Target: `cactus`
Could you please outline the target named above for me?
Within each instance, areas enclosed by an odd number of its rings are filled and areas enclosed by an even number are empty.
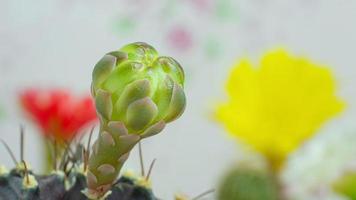
[[[28,171],[26,176],[25,170],[19,167],[9,171],[3,166],[0,169],[0,200],[10,200],[14,199],[31,200],[87,200],[87,197],[82,192],[86,187],[86,178],[83,173],[72,171],[71,178],[66,181],[65,174],[61,171],[53,172],[52,174],[44,176],[38,176]],[[142,178],[135,176],[129,176],[123,175],[111,188],[111,193],[105,198],[108,200],[122,199],[123,200],[155,200],[155,198],[150,187],[136,181]],[[65,188],[68,186],[69,184],[69,188]]]
[[[96,108],[100,119],[100,133],[98,138],[93,147],[93,152],[89,160],[89,169],[87,173],[88,183],[88,188],[87,195],[91,198],[95,199],[104,196],[119,173],[121,168],[128,156],[130,151],[139,140],[152,136],[162,131],[165,126],[165,124],[172,121],[181,115],[185,107],[185,97],[183,89],[184,79],[184,73],[180,65],[172,57],[167,57],[159,56],[155,49],[146,43],[134,43],[125,46],[119,50],[106,54],[96,65],[93,72],[92,93],[95,99]]]
[[[334,190],[338,193],[344,196],[349,198],[351,200],[356,200],[356,172],[354,171],[347,171],[345,172],[336,180],[332,185]]]
[[[17,167],[9,171],[4,167],[0,165],[0,200],[16,199],[33,200],[79,200],[94,199],[151,200],[156,200],[149,183],[149,174],[145,177],[141,177],[130,174],[124,174],[117,180],[121,168],[128,157],[131,150],[140,140],[157,134],[163,130],[166,124],[176,119],[183,113],[185,106],[185,95],[183,90],[184,78],[184,73],[181,67],[173,58],[160,56],[153,47],[144,43],[134,43],[125,46],[119,50],[106,54],[96,65],[93,72],[92,91],[98,116],[100,120],[100,128],[98,138],[90,149],[90,136],[87,148],[80,144],[75,145],[74,154],[72,149],[73,145],[67,143],[60,160],[54,159],[53,169],[52,173],[45,175],[38,175],[32,172],[28,164],[23,161],[23,129],[21,129],[21,162],[18,162],[7,144],[1,139]]]
[[[16,166],[13,170],[9,170],[5,167],[0,165],[0,200],[10,200],[14,199],[29,200],[85,200],[89,199],[84,193],[87,187],[87,178],[85,170],[85,162],[86,154],[81,155],[80,152],[87,152],[81,143],[75,146],[75,151],[67,150],[71,147],[67,148],[63,156],[61,163],[58,163],[58,169],[55,167],[53,171],[49,174],[43,175],[38,175],[33,172],[29,164],[23,161],[19,163],[10,148],[4,141],[0,140],[5,146],[12,158]],[[149,175],[153,165],[151,164],[149,174],[145,177],[138,176],[132,173],[124,173],[116,182],[111,185],[110,190],[102,199],[113,200],[117,199],[128,200],[156,200],[151,188],[149,180]],[[21,160],[23,160],[23,155],[24,147],[22,146],[21,149]],[[22,131],[21,143],[23,146],[23,133]]]
[[[240,167],[233,168],[230,172],[226,174],[225,178],[221,182],[218,192],[218,200],[277,200],[279,199],[278,195],[277,186],[272,175],[266,170],[258,169],[253,167],[239,166]]]

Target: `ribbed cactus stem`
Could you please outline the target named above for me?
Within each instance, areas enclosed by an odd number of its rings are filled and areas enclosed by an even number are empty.
[[[87,195],[92,199],[96,199],[104,195],[111,187],[111,185],[115,180],[119,173],[121,168],[128,157],[131,150],[140,138],[138,135],[131,134],[129,135],[127,130],[122,122],[110,122],[107,124],[102,124],[98,139],[94,144],[92,149],[92,153],[89,160],[89,168],[87,174],[87,178],[88,188]]]
[[[185,95],[183,90],[184,78],[184,73],[180,65],[173,58],[160,56],[154,48],[145,43],[133,43],[123,47],[120,50],[108,53],[97,63],[93,71],[92,94],[95,99],[96,109],[101,122],[99,137],[93,146],[89,161],[87,176],[88,189],[86,194],[90,198],[95,199],[99,199],[106,195],[119,173],[131,150],[140,139],[152,136],[162,131],[167,123],[172,121],[179,117],[183,112],[185,107]]]

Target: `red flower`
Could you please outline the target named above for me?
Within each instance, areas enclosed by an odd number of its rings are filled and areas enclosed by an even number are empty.
[[[40,128],[44,135],[48,138],[67,141],[73,139],[79,132],[79,130],[89,123],[97,120],[96,112],[92,98],[88,95],[80,98],[72,95],[67,91],[58,89],[52,90],[47,90],[29,89],[21,93],[20,97],[20,101],[23,109]]]

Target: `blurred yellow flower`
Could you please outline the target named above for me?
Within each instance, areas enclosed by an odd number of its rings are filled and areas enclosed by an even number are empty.
[[[227,102],[219,104],[216,111],[216,117],[225,127],[231,134],[245,143],[251,145],[258,151],[265,155],[271,163],[273,167],[278,168],[283,162],[289,153],[296,149],[301,143],[315,134],[318,128],[327,120],[343,110],[344,104],[335,94],[335,83],[332,74],[329,69],[321,65],[316,64],[305,58],[296,57],[287,53],[284,49],[280,49],[269,52],[264,56],[259,64],[258,68],[254,68],[250,62],[246,59],[242,60],[234,66],[226,85],[228,96]]]

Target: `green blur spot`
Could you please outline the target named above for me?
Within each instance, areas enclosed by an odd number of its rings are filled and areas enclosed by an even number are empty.
[[[3,108],[1,106],[0,109],[0,119],[1,119],[5,116],[5,112]]]
[[[221,54],[221,45],[217,39],[212,37],[206,40],[204,44],[204,51],[207,58],[211,60],[214,59],[218,58]]]
[[[216,4],[216,14],[217,18],[223,21],[227,21],[233,19],[237,19],[237,7],[233,4],[231,0],[218,0]]]
[[[161,12],[163,19],[171,18],[175,15],[177,14],[177,9],[178,5],[176,0],[167,0],[162,7]]]
[[[343,195],[347,197],[351,200],[356,200],[356,172],[354,172],[346,174],[334,183],[333,186],[334,190],[338,193]]]
[[[116,20],[116,21],[114,25],[115,31],[119,33],[120,34],[129,34],[133,32],[136,29],[137,25],[135,21],[132,18],[128,17],[123,17]]]

